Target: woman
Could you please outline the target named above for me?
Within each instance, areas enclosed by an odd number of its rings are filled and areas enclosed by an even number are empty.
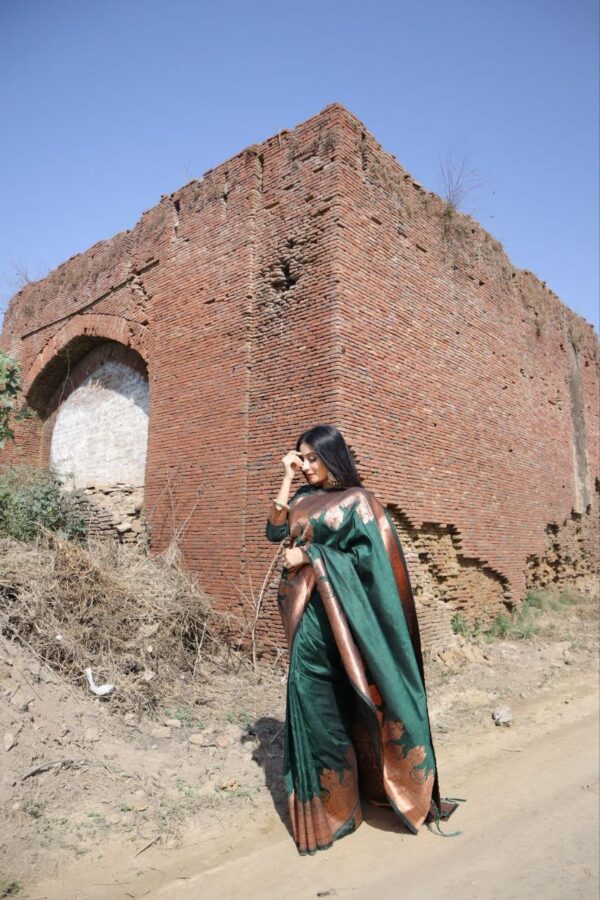
[[[359,794],[372,803],[390,806],[413,834],[425,822],[448,818],[457,803],[440,799],[434,751],[430,731],[417,618],[407,568],[398,536],[386,509],[363,485],[342,434],[331,425],[318,425],[300,435],[295,448],[283,458],[285,474],[265,527],[268,540],[287,543],[277,597],[290,653],[285,730],[284,775],[294,839],[301,854],[327,848],[335,840],[354,831],[363,819]],[[289,499],[293,478],[301,470],[307,482]]]

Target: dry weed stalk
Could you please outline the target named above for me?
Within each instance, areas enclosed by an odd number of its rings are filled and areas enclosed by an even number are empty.
[[[445,157],[439,159],[439,166],[442,196],[446,203],[448,209],[453,212],[457,211],[472,192],[482,186],[484,182],[479,173],[471,167],[469,155],[465,149],[459,157],[453,148],[447,152]]]
[[[257,627],[266,590],[283,547],[277,549],[257,597],[250,582],[250,595],[241,592],[251,610],[251,617],[215,610],[192,576],[180,569],[181,553],[176,539],[161,553],[146,557],[133,547],[96,540],[85,548],[45,529],[34,541],[26,543],[7,538],[0,540],[0,625],[5,635],[22,643],[68,685],[86,686],[85,668],[91,667],[96,683],[109,682],[117,686],[108,699],[112,708],[150,714],[178,703],[204,703],[220,678],[239,674],[243,667],[260,679],[274,675],[283,651],[266,637],[260,643],[278,655],[270,669],[258,666]]]
[[[246,594],[241,588],[230,581],[248,605],[251,612],[251,620],[241,629],[239,637],[239,645],[243,648],[249,631],[250,651],[253,671],[257,672],[257,628],[262,609],[263,600],[274,570],[287,544],[284,540],[279,546],[266,573],[259,594],[255,596],[252,585],[250,573],[248,573],[250,590],[250,595]],[[277,650],[278,654],[276,663],[281,655],[280,648],[275,646],[273,642],[263,638],[263,643],[271,644],[273,649]]]
[[[22,642],[68,684],[85,685],[85,668],[91,668],[98,684],[104,681],[117,685],[109,700],[112,707],[151,713],[176,702],[207,702],[200,697],[213,688],[218,675],[238,674],[244,666],[260,677],[274,673],[283,651],[266,637],[260,643],[278,653],[271,672],[258,673],[257,630],[264,596],[283,546],[279,546],[256,597],[249,572],[249,595],[238,588],[252,615],[215,610],[193,576],[183,571],[180,543],[200,502],[203,490],[199,489],[186,517],[178,523],[175,483],[180,469],[169,474],[156,504],[165,493],[170,515],[171,539],[164,551],[147,556],[134,547],[90,539],[85,548],[43,528],[38,538],[27,544],[8,538],[0,541],[0,623],[5,634]]]
[[[0,540],[0,611],[4,632],[23,641],[69,683],[82,685],[85,680],[84,671],[89,665],[97,678],[117,685],[110,705],[151,712],[185,687],[189,687],[201,653],[218,657],[222,646],[212,627],[213,613],[207,599],[175,564],[171,545],[164,556],[147,557],[126,546],[99,542],[84,548],[46,531],[37,540],[27,544],[8,539]]]

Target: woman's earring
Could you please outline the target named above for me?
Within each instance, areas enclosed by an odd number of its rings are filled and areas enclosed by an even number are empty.
[[[327,474],[323,486],[327,488],[338,488],[342,487],[343,483],[343,479],[333,474],[327,469]]]

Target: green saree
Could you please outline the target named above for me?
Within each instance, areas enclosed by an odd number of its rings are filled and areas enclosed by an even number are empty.
[[[277,596],[289,648],[284,760],[284,777],[294,840],[301,854],[314,853],[355,830],[362,820],[361,799],[391,807],[410,831],[416,833],[424,822],[447,817],[456,805],[440,800],[436,764],[429,723],[419,632],[413,597],[406,564],[396,529],[385,508],[368,490],[358,487],[331,491],[304,485],[292,496],[287,521],[277,527],[267,520],[266,535],[273,542],[289,537],[291,545],[305,548],[311,564],[282,570]]]

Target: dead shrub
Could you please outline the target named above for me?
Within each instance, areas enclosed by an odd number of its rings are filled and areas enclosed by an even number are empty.
[[[25,543],[9,538],[0,538],[0,623],[6,636],[18,639],[72,685],[86,685],[85,669],[90,667],[96,684],[113,683],[116,689],[107,698],[116,709],[151,713],[183,695],[189,697],[200,689],[193,679],[204,658],[215,661],[224,652],[208,599],[198,589],[193,580],[180,569],[172,550],[150,557],[122,545],[97,542],[85,548],[45,529],[35,540]]]

